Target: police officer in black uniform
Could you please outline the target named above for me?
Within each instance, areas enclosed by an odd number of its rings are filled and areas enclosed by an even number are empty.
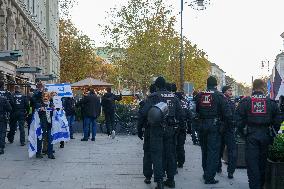
[[[144,152],[143,161],[143,173],[145,177],[144,183],[149,184],[151,183],[151,179],[153,174],[151,153],[150,136],[150,127],[147,121],[143,122],[139,122],[142,120],[140,118],[137,126],[138,136],[142,141],[144,136],[144,141],[143,148]],[[152,84],[149,89],[151,94],[155,92],[156,92],[156,86],[153,84]],[[145,102],[145,100],[144,100],[139,103],[140,106],[138,111],[141,112],[144,106]],[[140,113],[138,114],[141,115]]]
[[[237,109],[238,123],[238,127],[242,128],[247,124],[246,141],[246,157],[247,171],[250,189],[263,189],[265,181],[265,171],[267,158],[268,146],[272,140],[270,134],[270,126],[272,126],[278,131],[281,121],[279,118],[279,108],[276,102],[272,100],[264,94],[265,89],[266,85],[264,81],[257,78],[253,83],[253,92],[251,97],[246,97],[241,100]]]
[[[3,154],[4,154],[5,142],[6,134],[8,119],[8,113],[11,112],[12,108],[8,100],[4,95],[2,97],[0,94],[0,155]],[[0,81],[0,87],[5,85],[3,81]]]
[[[222,171],[222,164],[221,159],[223,156],[225,145],[227,146],[228,160],[228,168],[227,166],[228,177],[229,179],[233,179],[233,175],[235,171],[236,167],[237,155],[237,150],[235,136],[235,128],[234,124],[232,125],[224,125],[227,123],[222,123],[223,125],[222,124],[223,129],[221,135],[222,133],[222,138],[220,155],[218,171],[217,172],[221,173]],[[234,117],[235,111],[235,103],[233,99],[232,98],[232,88],[229,86],[225,86],[222,88],[222,92],[228,100],[228,102]]]
[[[14,136],[17,129],[17,124],[18,124],[20,132],[20,140],[21,146],[24,146],[25,144],[25,130],[24,128],[25,120],[27,113],[29,110],[29,103],[26,97],[22,95],[21,91],[20,93],[20,88],[19,86],[15,86],[15,92],[13,95],[13,99],[11,103],[12,107],[12,112],[10,116],[11,116],[10,123],[10,130],[7,137],[9,142],[12,143],[13,143],[14,139]]]
[[[223,94],[217,91],[217,81],[215,77],[211,76],[207,80],[207,91],[201,92],[197,95],[196,100],[196,111],[198,115],[199,132],[200,136],[200,142],[202,153],[202,165],[204,172],[203,178],[204,178],[206,184],[215,184],[220,182],[214,178],[216,174],[218,166],[221,141],[220,131],[219,130],[220,125],[219,124],[221,120],[232,122],[232,113],[228,105],[228,103]]]
[[[139,114],[139,121],[143,122],[148,121],[150,128],[150,134],[151,156],[153,163],[154,181],[158,183],[156,189],[163,189],[165,185],[173,189],[175,186],[174,176],[176,172],[175,145],[174,140],[174,128],[175,120],[182,121],[181,114],[181,106],[178,99],[175,96],[175,95],[165,90],[166,84],[166,80],[162,77],[158,77],[155,82],[157,88],[157,92],[152,94],[148,97],[142,110]],[[164,170],[166,170],[167,176],[167,180],[163,183]],[[161,111],[163,116],[164,120],[156,120],[157,118],[161,118]]]
[[[178,168],[183,168],[183,166],[185,162],[185,151],[184,147],[186,139],[186,134],[189,125],[190,127],[191,123],[191,112],[189,109],[189,105],[187,101],[184,97],[184,94],[181,92],[177,92],[176,95],[179,100],[180,100],[182,109],[183,111],[183,120],[185,121],[179,124],[179,129],[177,130],[176,137],[176,152],[177,164]]]

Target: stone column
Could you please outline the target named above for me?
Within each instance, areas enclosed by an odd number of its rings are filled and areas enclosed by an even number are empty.
[[[7,27],[8,43],[8,50],[15,50],[16,42],[15,36],[16,32],[16,26],[15,17],[10,7],[9,9],[8,7],[7,12]]]
[[[7,12],[6,9],[6,5],[5,1],[1,0],[0,1],[0,50],[7,50],[7,40],[6,23]]]

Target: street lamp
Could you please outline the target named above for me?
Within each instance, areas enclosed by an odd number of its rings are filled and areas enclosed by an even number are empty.
[[[180,20],[181,18],[180,41],[181,39],[180,44],[180,87],[181,91],[184,91],[184,57],[183,58],[184,54],[183,39],[183,12],[184,4],[187,4],[188,2],[184,2],[184,0],[181,0],[181,9],[180,16],[181,14]],[[190,2],[189,1],[188,7],[189,6],[195,10],[201,11],[199,10],[205,10],[210,3],[210,0],[194,0]]]

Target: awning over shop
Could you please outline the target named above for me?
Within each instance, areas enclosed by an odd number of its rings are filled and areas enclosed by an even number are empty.
[[[71,84],[71,87],[86,87],[90,86],[97,87],[110,87],[114,85],[103,81],[91,78],[86,78],[86,79],[79,81],[75,83]]]

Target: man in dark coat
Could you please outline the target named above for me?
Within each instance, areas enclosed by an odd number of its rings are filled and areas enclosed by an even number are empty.
[[[0,95],[0,155],[3,154],[4,154],[5,142],[7,126],[8,118],[8,113],[11,112],[12,108],[7,98],[3,96]],[[3,84],[4,86],[4,81]],[[0,82],[2,82],[1,80]]]
[[[200,138],[200,142],[202,153],[202,165],[204,172],[203,178],[204,178],[206,184],[215,184],[220,182],[214,178],[216,174],[218,166],[219,161],[219,156],[221,144],[221,136],[219,130],[221,121],[228,122],[230,125],[232,121],[232,113],[227,101],[223,94],[217,91],[217,81],[215,77],[211,76],[207,80],[207,90],[199,93],[196,97],[196,112],[198,115],[198,123]]]
[[[246,156],[247,172],[249,181],[249,185],[250,189],[261,189],[264,187],[265,179],[265,171],[267,159],[268,151],[268,147],[271,142],[271,139],[269,127],[273,127],[278,132],[281,121],[280,117],[279,108],[276,102],[265,95],[266,84],[263,80],[257,79],[253,82],[253,91],[252,96],[246,97],[241,100],[237,109],[237,122],[239,132],[247,124],[246,145]]]
[[[115,95],[111,92],[111,88],[107,88],[107,93],[103,95],[101,104],[102,104],[103,109],[105,117],[106,125],[107,129],[107,133],[108,135],[112,135],[112,138],[116,137],[115,136],[115,132],[116,130],[114,122],[115,120],[115,101],[119,101],[123,98],[122,97],[120,94],[119,96]]]
[[[8,139],[10,143],[13,143],[14,139],[14,136],[17,129],[17,124],[18,124],[20,132],[20,140],[21,146],[24,146],[25,144],[25,132],[24,125],[26,116],[29,110],[29,104],[27,99],[20,91],[20,90],[19,86],[15,86],[15,93],[11,96],[13,96],[13,99],[11,103],[12,107],[11,119],[10,124],[10,130],[8,134]]]
[[[89,137],[88,135],[89,131],[89,125],[91,124],[92,133],[92,137],[91,140],[94,141],[95,141],[96,133],[96,119],[100,116],[101,110],[100,100],[99,99],[95,93],[93,88],[91,88],[89,89],[89,93],[88,95],[83,97],[81,104],[82,107],[84,107],[84,123],[83,127],[84,133],[84,137],[80,140],[83,141],[88,141]]]

